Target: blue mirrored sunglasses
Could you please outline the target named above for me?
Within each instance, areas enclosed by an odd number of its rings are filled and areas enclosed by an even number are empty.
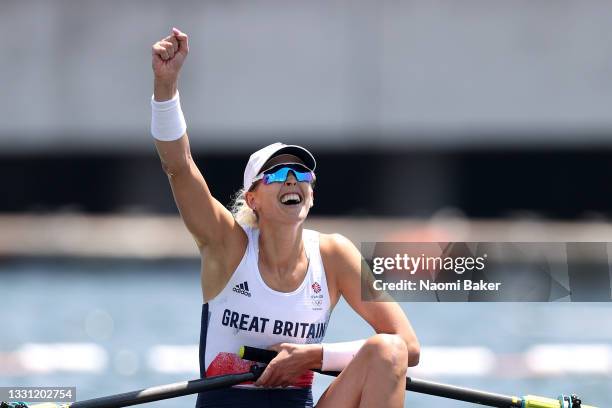
[[[263,180],[263,183],[267,185],[276,182],[286,182],[289,172],[292,172],[298,182],[312,182],[315,178],[314,173],[299,165],[294,165],[290,166],[284,165],[280,165],[280,166],[272,168],[257,176],[253,181]]]

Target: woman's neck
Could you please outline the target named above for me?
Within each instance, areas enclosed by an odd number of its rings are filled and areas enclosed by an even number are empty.
[[[299,264],[306,260],[302,238],[303,226],[301,223],[292,228],[285,225],[272,226],[264,224],[259,226],[260,231],[259,238],[259,258],[260,264],[264,265],[266,270],[274,275],[283,275],[294,272]]]

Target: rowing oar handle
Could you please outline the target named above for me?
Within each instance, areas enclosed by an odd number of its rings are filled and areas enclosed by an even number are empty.
[[[251,361],[261,363],[267,364],[271,361],[276,357],[278,353],[276,351],[263,349],[247,346],[242,346],[240,349],[238,354],[240,358]],[[320,374],[332,376],[337,376],[341,373],[337,371],[322,371],[318,369],[314,369],[310,370]]]
[[[251,361],[256,362],[267,364],[275,358],[278,353],[272,350],[268,350],[264,349],[247,346],[241,346],[239,353],[240,358]]]

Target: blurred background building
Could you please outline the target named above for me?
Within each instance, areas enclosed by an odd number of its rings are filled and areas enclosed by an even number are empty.
[[[520,2],[388,1],[216,1],[203,2],[34,0],[1,2],[0,29],[3,34],[2,93],[0,100],[0,172],[5,175],[0,212],[82,211],[88,213],[127,212],[176,213],[149,134],[151,81],[150,46],[176,25],[191,36],[191,52],[180,81],[180,89],[193,151],[216,196],[226,204],[239,185],[248,154],[258,147],[278,140],[310,147],[320,159],[315,215],[369,215],[425,217],[452,206],[471,217],[503,217],[528,214],[567,219],[610,215],[611,194],[607,186],[612,146],[612,97],[611,4],[601,1],[575,3],[571,1]]]

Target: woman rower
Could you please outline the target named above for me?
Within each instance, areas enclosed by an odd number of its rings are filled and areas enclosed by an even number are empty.
[[[406,368],[418,364],[419,344],[411,325],[400,307],[395,302],[366,302],[361,299],[360,275],[361,254],[349,240],[338,234],[327,235],[304,229],[303,224],[313,204],[313,187],[316,163],[311,153],[303,147],[278,143],[264,147],[251,155],[244,171],[243,188],[236,197],[232,213],[212,196],[205,180],[192,159],[178,92],[179,73],[189,51],[187,35],[174,28],[171,34],[152,46],[154,80],[151,130],[164,170],[168,176],[175,200],[184,223],[195,239],[202,258],[201,281],[203,300],[200,352],[201,376],[210,376],[248,371],[250,363],[240,359],[236,353],[241,345],[274,349],[278,354],[255,383],[199,394],[196,407],[312,407],[312,369],[342,371],[319,399],[316,407],[402,407],[404,403]],[[322,343],[331,311],[341,297],[379,333],[367,339],[343,343]],[[335,174],[340,185],[345,175]]]

